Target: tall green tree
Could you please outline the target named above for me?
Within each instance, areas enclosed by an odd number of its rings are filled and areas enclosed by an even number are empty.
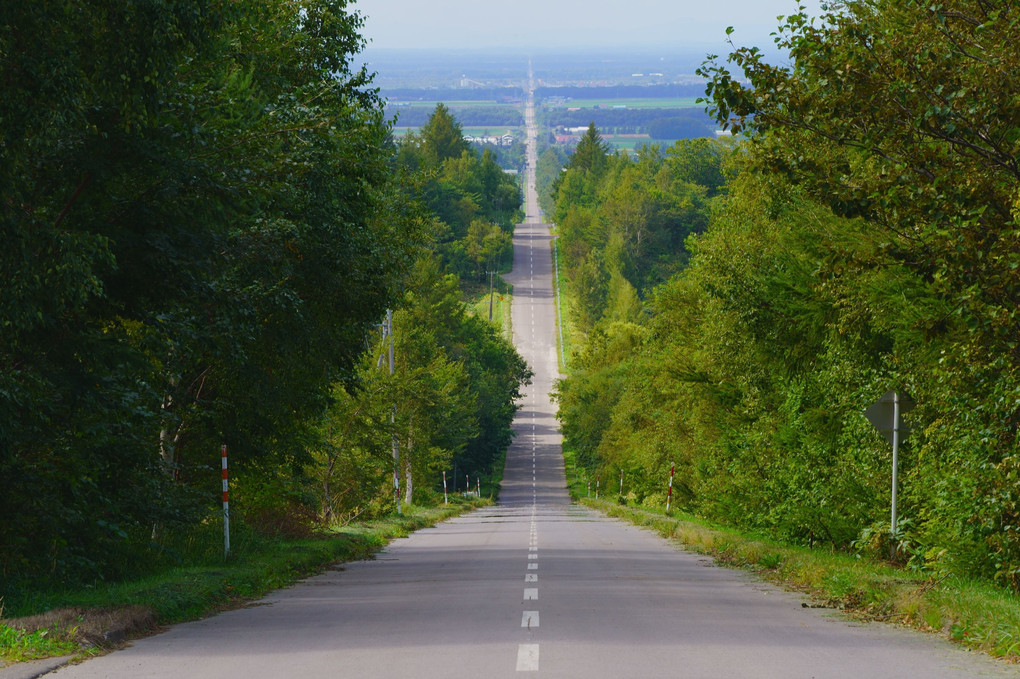
[[[210,504],[188,490],[211,492],[215,484],[203,471],[222,442],[230,444],[237,468],[281,468],[302,449],[293,441],[319,416],[333,382],[351,376],[368,328],[381,314],[420,243],[416,220],[397,208],[402,200],[388,182],[388,131],[368,72],[350,65],[361,45],[361,18],[341,0],[305,3],[196,0],[168,5],[162,2],[13,5],[0,9],[0,72],[6,85],[1,109],[0,191],[4,248],[0,268],[10,285],[0,304],[0,364],[0,512],[21,518],[0,527],[0,559],[4,575],[88,578],[143,566],[155,526],[199,520]]]
[[[458,159],[466,152],[471,152],[470,145],[464,140],[462,127],[443,103],[438,103],[425,125],[420,129],[421,147],[422,155],[428,167],[438,167],[445,161],[451,159]]]
[[[579,170],[597,175],[606,167],[607,157],[611,151],[611,147],[600,135],[593,121],[576,146],[568,166]]]
[[[759,171],[782,172],[837,215],[865,218],[882,236],[884,244],[866,259],[885,288],[873,297],[878,322],[892,339],[889,382],[905,387],[919,402],[915,443],[920,449],[914,509],[921,542],[939,545],[973,567],[991,570],[1016,587],[1020,581],[1020,543],[1011,527],[1020,515],[1014,491],[1020,418],[1020,319],[1015,312],[1020,299],[1017,200],[1020,108],[1015,97],[1017,54],[1011,47],[1020,35],[1013,3],[964,0],[919,2],[849,2],[836,4],[816,23],[800,12],[787,18],[776,37],[780,47],[791,51],[791,64],[780,67],[767,64],[757,49],[735,49],[728,57],[750,82],[744,87],[727,67],[711,59],[705,67],[717,116],[735,129],[751,132],[752,159]]]

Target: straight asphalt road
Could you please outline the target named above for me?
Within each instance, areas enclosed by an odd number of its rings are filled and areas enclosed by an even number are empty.
[[[534,194],[535,134],[532,100],[528,101],[527,217],[514,236],[514,341],[536,373],[514,425],[517,436],[509,452],[499,504],[396,541],[374,560],[347,564],[244,608],[173,628],[117,652],[56,671],[58,679],[132,678],[245,679],[292,677],[411,679],[467,676],[504,677],[536,676],[595,679],[654,677],[703,678],[922,678],[1017,677],[1020,671],[932,637],[884,625],[854,623],[822,610],[802,608],[802,598],[761,583],[746,573],[714,567],[708,559],[682,551],[650,533],[571,505],[566,490],[558,429],[549,395],[557,375],[556,324],[549,228],[541,221]]]

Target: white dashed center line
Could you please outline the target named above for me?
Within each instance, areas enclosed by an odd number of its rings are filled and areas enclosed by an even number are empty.
[[[539,648],[538,644],[521,644],[519,647],[516,671],[538,671],[539,655]]]

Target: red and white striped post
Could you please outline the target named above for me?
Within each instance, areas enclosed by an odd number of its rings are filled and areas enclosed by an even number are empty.
[[[591,487],[590,478],[587,482],[587,496],[590,497],[591,495]]]
[[[229,556],[230,546],[229,519],[228,468],[227,446],[224,443],[221,448],[222,488],[223,517],[224,527],[224,554],[225,558]]]
[[[470,495],[470,481],[469,474],[465,474],[466,482],[465,491],[466,495]]]
[[[599,499],[600,485],[600,473],[597,477],[596,481],[596,485],[595,500]]]
[[[671,468],[669,481],[667,497],[666,512],[668,513],[671,503],[671,497],[675,465],[671,465]]]
[[[477,496],[480,500],[481,495],[480,494],[480,478],[476,476],[476,490]]]
[[[443,478],[444,496],[444,505],[448,505],[447,482],[445,469],[442,474]]]
[[[623,487],[624,473],[622,469],[621,468],[620,475],[620,489],[619,493],[622,498],[623,495]]]

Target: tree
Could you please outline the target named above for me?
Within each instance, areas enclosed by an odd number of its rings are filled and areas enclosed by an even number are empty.
[[[1020,193],[1017,82],[1017,53],[1009,48],[1020,36],[1012,3],[965,0],[938,2],[841,2],[814,23],[801,12],[787,18],[777,35],[778,46],[791,52],[790,66],[769,66],[756,48],[737,48],[728,56],[750,82],[746,87],[714,58],[703,67],[716,115],[733,129],[751,132],[750,154],[757,171],[784,174],[837,215],[865,218],[884,241],[860,263],[875,271],[871,300],[889,340],[890,382],[902,383],[918,401],[914,444],[920,449],[914,498],[919,526],[915,536],[922,544],[942,546],[959,563],[995,574],[1015,587],[1020,583],[1020,543],[1011,529],[1019,514],[1013,488],[1017,467],[1017,431],[1020,420],[1020,319],[1015,312],[1020,297],[1017,198]]]
[[[470,146],[463,138],[463,132],[460,124],[451,114],[448,108],[442,103],[437,103],[436,107],[426,123],[420,131],[422,154],[428,167],[438,167],[446,160],[460,158],[464,152],[470,152]]]
[[[351,378],[367,331],[381,314],[422,240],[416,213],[405,206],[388,177],[388,131],[368,72],[350,65],[361,45],[361,18],[339,0],[222,3],[216,0],[174,3],[143,2],[114,7],[83,3],[4,7],[0,22],[5,88],[0,170],[4,241],[0,270],[12,284],[0,303],[5,330],[0,352],[0,457],[0,512],[25,519],[0,528],[0,555],[6,575],[90,578],[138,568],[157,525],[199,521],[212,502],[188,500],[192,488],[211,500],[214,481],[201,472],[223,442],[230,444],[235,468],[279,470],[303,450],[297,442],[326,406],[332,383]]]
[[[606,167],[606,157],[612,152],[609,143],[605,142],[592,121],[585,134],[579,141],[569,162],[568,167],[597,175]]]

